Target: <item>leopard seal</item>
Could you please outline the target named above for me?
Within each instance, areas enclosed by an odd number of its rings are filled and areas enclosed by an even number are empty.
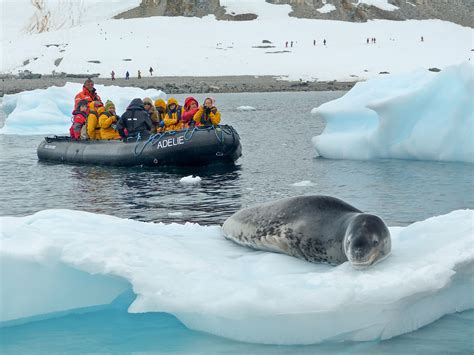
[[[382,219],[374,215],[364,213],[340,199],[328,196],[313,195],[291,197],[243,209],[235,213],[225,221],[222,228],[225,237],[239,244],[256,249],[282,253],[297,257],[312,262],[321,262],[337,265],[349,261],[354,267],[359,268],[370,266],[386,257],[391,251],[391,239],[389,231]]]

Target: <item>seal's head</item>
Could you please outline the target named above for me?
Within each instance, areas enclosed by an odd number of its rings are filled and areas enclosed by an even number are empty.
[[[372,265],[385,257],[390,253],[391,247],[391,239],[388,229],[382,220],[377,216],[361,213],[354,216],[348,226],[345,234],[343,247],[346,255],[351,264],[356,267],[366,267]]]

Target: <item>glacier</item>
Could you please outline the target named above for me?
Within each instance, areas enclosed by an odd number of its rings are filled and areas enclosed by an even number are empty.
[[[388,75],[384,78],[374,79],[358,83],[345,95],[338,99],[324,104],[312,110],[313,115],[326,121],[326,127],[320,135],[313,137],[313,144],[319,156],[334,159],[358,159],[363,160],[383,158],[467,162],[474,163],[474,106],[472,98],[474,97],[474,66],[468,62],[455,66],[451,66],[437,74],[424,70],[398,75]]]
[[[474,268],[474,210],[458,210],[404,227],[390,227],[392,238],[392,254],[382,262],[369,269],[355,270],[347,263],[335,267],[322,264],[313,264],[284,255],[243,248],[223,238],[220,226],[202,226],[190,223],[182,224],[147,223],[110,216],[70,210],[45,210],[28,216],[16,217],[0,217],[0,254],[2,286],[0,290],[0,328],[19,322],[71,312],[78,308],[105,305],[131,289],[136,296],[128,311],[133,313],[162,312],[173,314],[189,328],[241,341],[272,344],[307,344],[323,342],[360,341],[387,339],[419,328],[447,314],[474,308]]]
[[[59,135],[69,135],[69,126],[70,128],[75,95],[82,90],[82,84],[68,82],[62,87],[53,86],[46,89],[37,89],[9,95],[4,95],[2,103],[2,108],[7,116],[4,127],[0,128],[0,134],[33,135],[50,135],[54,134]],[[133,87],[126,87],[95,85],[96,89],[104,103],[109,99],[113,101],[119,114],[122,114],[133,98],[138,97],[142,98],[149,97],[154,100],[158,98],[166,99],[166,94],[160,90],[152,89],[145,90]]]

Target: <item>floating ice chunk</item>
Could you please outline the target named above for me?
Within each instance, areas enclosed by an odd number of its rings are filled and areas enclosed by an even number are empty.
[[[304,180],[302,181],[293,183],[291,186],[298,187],[303,187],[312,186],[315,184],[308,180]]]
[[[255,108],[251,106],[239,106],[238,108],[237,106],[237,111],[256,111],[256,108]]]
[[[200,183],[202,179],[198,176],[190,175],[185,177],[184,177],[180,179],[180,182],[184,184],[195,184]]]
[[[474,308],[474,300],[472,296],[474,256],[474,210],[461,210],[413,224],[407,227],[391,227],[392,254],[379,264],[364,270],[356,270],[346,263],[336,267],[309,263],[289,256],[244,248],[224,239],[219,226],[209,226],[147,223],[101,215],[69,210],[46,210],[26,217],[0,217],[0,261],[8,260],[10,267],[2,269],[2,284],[0,298],[3,321],[51,312],[54,302],[63,297],[66,301],[53,308],[57,311],[71,309],[84,305],[80,298],[71,296],[69,288],[72,284],[85,285],[90,284],[73,273],[61,278],[61,268],[78,269],[82,276],[112,275],[129,282],[137,296],[129,308],[129,312],[167,312],[175,315],[190,328],[238,340],[261,343],[290,344],[305,344],[329,341],[385,339],[417,329],[449,313]],[[122,284],[109,283],[103,287],[86,289],[89,293],[102,292],[101,296],[88,295],[97,302],[105,302],[118,294]],[[38,266],[29,272],[24,266],[34,263]],[[48,275],[50,267],[59,269]],[[34,299],[24,296],[35,294]]]
[[[2,108],[7,115],[7,117],[4,127],[0,129],[0,133],[9,134],[29,135],[46,134],[69,135],[69,126],[70,128],[75,95],[82,89],[82,85],[78,83],[71,83],[67,82],[64,87],[58,87],[54,86],[46,89],[38,89],[11,95],[5,95],[2,104]],[[115,103],[118,114],[122,114],[132,99],[137,97],[166,98],[166,94],[160,90],[152,89],[144,90],[139,88],[96,85],[96,89],[104,102],[109,99]]]
[[[344,96],[312,110],[313,114],[326,120],[326,126],[322,134],[312,139],[318,155],[328,158],[339,159],[365,159],[388,158],[474,162],[474,111],[472,101],[474,89],[474,68],[472,64],[465,63],[461,65],[450,67],[437,74],[422,70],[404,75],[392,75],[358,84]]]

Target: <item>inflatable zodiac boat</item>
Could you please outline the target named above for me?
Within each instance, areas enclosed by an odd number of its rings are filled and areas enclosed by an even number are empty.
[[[73,140],[69,137],[54,136],[45,138],[36,149],[39,160],[44,161],[68,163],[125,166],[143,165],[148,166],[199,166],[217,163],[234,163],[241,155],[240,137],[232,126],[222,125],[214,127],[197,127],[179,131],[167,132],[153,135],[145,139],[111,140]]]

